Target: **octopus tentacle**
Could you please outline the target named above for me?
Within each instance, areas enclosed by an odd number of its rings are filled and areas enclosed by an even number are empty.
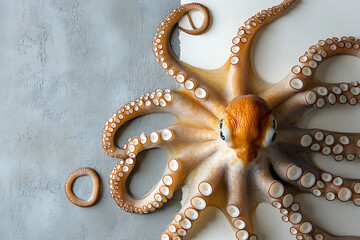
[[[299,179],[300,180],[290,180],[298,183],[296,184],[301,184],[302,188],[307,188],[313,195],[317,197],[324,196],[328,201],[332,201],[337,199],[343,202],[347,202],[349,201],[353,202],[355,206],[360,206],[360,180],[354,179],[344,178],[340,176],[333,176],[331,173],[320,171],[314,168],[311,172],[307,171],[306,172],[301,168],[296,165],[292,165],[291,167],[287,169],[287,172],[296,171],[302,171],[303,173]]]
[[[153,44],[153,48],[157,61],[160,63],[161,67],[165,69],[168,75],[173,76],[178,83],[182,86],[184,91],[190,91],[195,98],[199,100],[218,115],[222,115],[224,111],[225,106],[222,105],[222,97],[219,96],[216,86],[220,84],[215,80],[210,82],[206,77],[210,74],[205,70],[194,67],[184,63],[177,58],[171,47],[170,41],[172,29],[176,26],[183,31],[189,34],[196,35],[202,34],[204,32],[208,29],[210,22],[210,14],[206,7],[197,3],[193,3],[189,4],[184,4],[167,16],[158,28]],[[179,20],[185,15],[186,15],[193,10],[199,11],[204,14],[204,18],[202,26],[193,30],[187,30],[177,25]],[[191,17],[189,17],[190,23],[194,28]],[[214,109],[212,106],[218,106]]]
[[[229,66],[228,83],[228,99],[230,100],[237,96],[252,93],[256,94],[258,93],[256,89],[260,89],[267,86],[264,82],[257,80],[251,65],[250,55],[252,43],[257,32],[265,26],[273,21],[278,17],[283,14],[290,5],[296,1],[294,0],[284,0],[282,3],[267,10],[263,10],[247,20],[244,26],[240,27],[237,36],[232,41],[234,45],[231,48],[231,54],[226,64]],[[250,78],[250,81],[240,81],[243,79],[247,79]],[[250,86],[246,86],[246,84],[250,84]]]
[[[290,73],[281,81],[273,87],[260,95],[270,106],[275,106],[282,102],[290,96],[297,92],[306,90],[314,87],[319,82],[315,77],[315,73],[320,64],[324,61],[334,56],[343,55],[350,55],[360,57],[360,40],[356,39],[353,37],[343,37],[340,39],[334,38],[320,41],[315,45],[310,47],[308,51],[304,55],[299,58],[299,64],[293,67]]]
[[[187,34],[196,35],[204,33],[210,26],[210,14],[206,7],[196,3],[182,5],[167,16],[158,28],[153,43],[153,51],[162,68],[181,85],[180,90],[173,92],[169,90],[148,93],[122,107],[107,121],[103,131],[102,145],[108,155],[120,158],[109,178],[110,193],[118,205],[126,211],[140,214],[152,212],[164,205],[180,187],[187,186],[189,190],[181,210],[161,236],[162,240],[182,240],[206,206],[212,206],[222,210],[234,229],[237,239],[257,240],[251,219],[259,202],[267,201],[280,210],[283,220],[292,224],[290,231],[297,239],[360,240],[360,237],[339,237],[325,231],[314,224],[300,211],[300,205],[294,201],[297,194],[305,192],[330,200],[351,201],[360,207],[360,180],[334,176],[315,166],[311,157],[312,152],[320,152],[324,155],[331,155],[338,161],[345,159],[351,161],[360,156],[360,133],[335,132],[318,129],[301,129],[291,127],[299,125],[301,119],[294,114],[304,114],[312,108],[322,108],[326,105],[343,104],[356,105],[360,100],[359,83],[345,83],[327,84],[317,79],[315,73],[319,65],[328,58],[342,54],[360,56],[360,40],[350,37],[328,39],[313,46],[299,58],[299,62],[281,82],[273,85],[264,82],[256,76],[250,58],[251,47],[258,31],[284,13],[297,0],[283,0],[281,4],[260,12],[248,19],[233,40],[230,57],[221,68],[211,70],[201,69],[182,62],[176,55],[171,46],[172,31],[177,27]],[[134,197],[127,187],[127,180],[134,168],[140,152],[159,147],[167,153],[167,164],[161,178],[145,196]],[[176,117],[175,123],[168,128],[132,138],[120,149],[115,142],[115,134],[125,122],[142,115],[156,112],[168,112]],[[72,195],[71,184],[80,172],[74,172],[66,183],[66,190],[70,200],[77,204],[78,200]],[[194,24],[190,14],[193,9],[205,15],[202,24],[198,29]],[[186,16],[192,28],[186,29],[178,25],[180,19]],[[278,128],[276,118],[280,124]]]
[[[210,16],[209,12],[206,7],[200,4],[196,3],[193,3],[189,4],[182,5],[184,6],[182,7],[187,8],[185,13],[188,18],[190,25],[193,29],[194,30],[189,30],[182,27],[178,25],[177,26],[180,30],[188,34],[193,35],[199,35],[206,31],[208,28],[210,24]],[[200,11],[204,14],[204,18],[203,23],[199,28],[195,27],[195,26],[192,20],[191,16],[189,12],[193,10],[197,10]],[[185,10],[186,9],[181,9],[181,6],[180,8],[181,10]],[[176,11],[175,9],[174,13]]]
[[[341,240],[339,239],[355,240],[360,239],[360,237],[352,236],[336,236],[322,229],[313,223],[301,212],[300,208],[300,204],[295,201],[295,195],[286,187],[279,181],[275,180],[271,175],[272,174],[268,171],[263,173],[263,178],[262,182],[264,190],[268,195],[268,200],[270,204],[281,211],[283,222],[290,222],[292,226],[290,229],[291,234],[295,235],[298,238],[307,239],[307,237],[311,237],[314,239],[318,239]]]
[[[272,151],[272,156],[273,157],[269,158],[271,165],[275,172],[283,181],[291,184],[296,187],[299,191],[304,192],[311,192],[311,187],[315,186],[317,179],[321,179],[321,173],[319,173],[311,163],[311,161],[296,161],[296,164],[292,161],[286,156],[277,151]]]
[[[335,199],[339,199],[340,201],[345,202],[352,201],[356,206],[360,206],[360,179],[355,179],[343,178],[340,176],[334,176],[331,174],[323,171],[320,178],[324,181],[323,185],[321,181],[318,181],[317,188],[314,188],[312,191],[315,196],[325,196],[326,200],[332,201]]]
[[[187,176],[188,172],[201,161],[216,151],[216,148],[212,142],[207,142],[195,144],[179,154],[173,157],[169,158],[167,166],[161,179],[155,186],[146,196],[139,198],[135,198],[130,195],[126,188],[126,181],[134,167],[138,154],[143,151],[149,149],[159,147],[167,150],[171,147],[170,144],[175,144],[182,141],[175,138],[176,134],[174,130],[165,129],[165,130],[158,132],[154,132],[148,136],[144,135],[130,139],[129,144],[125,146],[124,150],[126,154],[124,159],[120,160],[118,164],[116,164],[110,176],[109,184],[111,189],[110,193],[119,206],[123,208],[125,211],[134,212],[140,214],[151,212],[162,206],[165,202],[173,196],[173,194],[179,187]],[[192,154],[195,148],[199,149],[196,154]]]
[[[341,161],[344,159],[351,161],[358,157],[360,153],[360,134],[356,133],[333,132],[320,129],[294,129],[278,130],[278,139],[279,143],[290,143],[303,148],[308,149],[314,152],[319,152],[325,156],[332,155],[336,161]]]
[[[93,205],[97,202],[100,192],[100,178],[95,170],[94,170],[90,168],[80,168],[72,173],[67,179],[65,185],[65,191],[66,195],[71,202],[77,206],[82,207],[89,207]],[[81,176],[86,176],[84,175],[89,175],[91,178],[93,182],[93,189],[91,197],[87,200],[82,200],[75,196],[75,195],[72,190],[72,187],[74,182],[77,178]]]
[[[186,93],[175,91],[171,92],[174,99],[169,106],[172,110],[174,115],[177,117],[177,121],[185,125],[195,125],[201,127],[207,127],[213,129],[217,129],[218,127],[219,118],[207,109],[199,104],[196,103],[193,98],[189,97]]]
[[[134,101],[130,101],[129,103],[122,107],[113,114],[106,123],[103,132],[102,145],[105,151],[105,153],[113,157],[126,158],[126,154],[124,149],[120,149],[115,142],[115,135],[118,129],[125,123],[130,120],[139,116],[151,113],[164,111],[171,112],[169,105],[173,100],[173,93],[170,92],[170,90],[165,90],[164,95],[162,91],[153,92],[152,94],[147,93],[141,96]]]
[[[290,98],[285,102],[279,105],[274,111],[274,115],[279,122],[281,121],[285,122],[290,120],[300,114],[304,113],[304,110],[312,108],[321,109],[328,105],[328,106],[338,104],[349,104],[354,107],[360,100],[360,90],[358,82],[353,82],[351,83],[323,84],[305,92],[301,92],[296,94]]]
[[[248,192],[247,180],[249,177],[248,169],[243,168],[239,169],[228,168],[229,173],[227,176],[228,202],[226,206],[223,210],[227,218],[231,224],[236,233],[237,239],[245,239],[256,240],[257,236],[255,235],[252,223],[250,218],[252,209],[249,200],[244,197],[244,193]],[[233,183],[238,183],[234,186]]]
[[[293,163],[288,159],[276,154],[275,158],[271,159],[272,165],[278,176],[283,180],[297,187],[300,192],[311,192],[315,197],[325,196],[326,199],[330,201],[337,199],[343,202],[352,201],[356,206],[360,206],[360,180],[356,179],[343,178],[340,176],[333,176],[331,173],[325,172],[313,166],[309,166],[301,162]]]
[[[285,102],[274,108],[273,112],[274,116],[280,125],[284,127],[286,126],[288,127],[295,124],[294,123],[294,122],[298,122],[299,120],[298,116],[304,114],[304,113],[307,109],[311,109],[309,105],[306,103],[305,94],[304,92],[300,92],[291,97]]]
[[[187,183],[189,187],[189,192],[185,202],[179,212],[175,214],[174,219],[165,232],[161,235],[161,239],[183,239],[183,238],[191,228],[193,224],[198,218],[201,212],[208,206],[211,199],[215,190],[220,182],[223,176],[224,172],[224,168],[222,164],[217,160],[219,156],[219,152],[218,152],[208,158],[202,165],[202,166],[196,169],[193,175],[190,175]],[[205,168],[209,171],[200,171]]]
[[[305,100],[307,105],[320,109],[324,107],[326,104],[333,105],[338,103],[343,104],[349,104],[353,106],[357,104],[360,100],[360,89],[357,81],[352,83],[348,83],[328,84],[321,86],[315,88],[306,92],[305,95]]]
[[[195,123],[200,126],[212,126],[216,128],[218,124],[218,118],[205,109],[197,104],[195,104],[193,100],[184,94],[177,92],[172,92],[168,90],[163,91],[158,89],[156,92],[144,94],[135,100],[130,102],[121,108],[107,121],[103,131],[102,145],[105,151],[105,153],[113,157],[127,158],[124,150],[118,147],[115,142],[115,134],[123,124],[132,119],[142,115],[158,112],[168,112],[173,114],[184,124],[189,121],[184,119],[190,119],[193,121],[187,124],[193,124]]]

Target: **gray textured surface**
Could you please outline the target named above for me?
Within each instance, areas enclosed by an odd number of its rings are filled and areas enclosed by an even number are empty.
[[[34,0],[12,1],[0,0],[0,101],[0,134],[0,239],[157,239],[179,207],[179,194],[162,209],[150,215],[142,216],[124,213],[108,195],[108,176],[116,160],[105,155],[100,144],[103,125],[116,109],[145,92],[161,88],[176,88],[174,81],[168,77],[155,61],[150,47],[156,28],[164,16],[179,5],[179,1],[151,0],[124,1]],[[85,209],[76,207],[68,201],[64,193],[64,183],[68,175],[76,168],[90,166],[99,172],[103,182],[102,196],[98,205]],[[153,151],[147,154],[154,157],[140,164],[138,174],[134,175],[130,187],[136,195],[144,194],[155,184],[165,166],[163,152]],[[138,120],[128,125],[120,142],[124,142],[130,136],[166,126],[172,120],[168,117],[162,121],[156,121],[159,117]],[[76,182],[76,192],[83,197],[88,197],[91,186],[87,178],[83,177]]]

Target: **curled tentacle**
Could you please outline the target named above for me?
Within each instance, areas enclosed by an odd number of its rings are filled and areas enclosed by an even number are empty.
[[[342,37],[341,39],[335,38],[320,41],[315,45],[310,47],[308,51],[304,55],[299,58],[299,64],[293,67],[290,73],[281,81],[273,87],[262,94],[261,97],[272,107],[279,104],[297,92],[307,90],[315,87],[319,82],[315,77],[315,72],[320,64],[331,57],[341,55],[350,55],[360,57],[360,40],[358,40],[353,37]]]
[[[185,4],[181,6],[166,17],[159,27],[153,43],[153,48],[157,61],[160,63],[161,67],[165,69],[168,75],[173,76],[178,83],[183,87],[184,91],[190,91],[194,97],[203,103],[217,115],[219,116],[223,114],[225,106],[222,105],[223,98],[219,97],[217,86],[218,85],[217,78],[209,82],[209,78],[208,77],[211,71],[203,70],[182,62],[176,56],[171,47],[170,41],[172,30],[176,26],[183,31],[189,34],[196,35],[202,34],[204,32],[208,29],[210,22],[210,14],[206,7],[197,3],[193,3],[189,4]],[[200,11],[204,16],[202,27],[196,28],[193,24],[189,12],[195,10]],[[177,25],[179,20],[185,15],[187,15],[194,30],[187,30]]]
[[[196,3],[192,3],[190,4],[186,4],[177,9],[180,14],[184,14],[180,11],[183,10],[187,12],[185,13],[188,18],[190,24],[193,29],[194,30],[189,30],[182,27],[178,25],[177,26],[180,30],[188,34],[193,35],[199,35],[203,33],[209,28],[210,22],[210,16],[209,12],[206,7],[200,4]],[[203,23],[202,24],[199,28],[195,27],[190,14],[189,12],[194,10],[197,10],[203,13],[204,17]],[[170,14],[170,17],[174,17],[175,19],[175,16]],[[173,13],[177,12],[176,11],[175,9]]]
[[[89,207],[93,205],[97,202],[100,192],[100,179],[96,171],[90,168],[80,168],[72,173],[67,179],[65,185],[65,191],[66,195],[71,202],[77,206],[82,207]],[[87,200],[82,200],[75,196],[75,195],[72,190],[72,187],[74,182],[77,178],[81,176],[86,176],[84,175],[88,175],[91,177],[93,184],[93,189],[91,197]]]
[[[282,220],[285,222],[290,222],[292,226],[290,229],[291,234],[295,235],[299,239],[307,239],[307,237],[314,239],[319,239],[338,240],[342,239],[351,240],[356,240],[360,239],[360,237],[352,236],[336,236],[322,229],[313,223],[301,212],[300,208],[300,204],[295,201],[295,195],[279,181],[275,180],[271,175],[272,174],[268,171],[262,173],[262,181],[264,192],[268,193],[268,202],[272,204],[274,207],[279,209],[282,215]]]
[[[315,152],[319,152],[325,156],[332,155],[336,161],[340,161],[344,159],[351,161],[358,157],[360,153],[360,134],[356,133],[352,133],[336,132],[328,131],[317,129],[297,129],[293,129],[281,130],[278,131],[278,141],[281,145],[281,143],[292,144],[309,150]]]
[[[256,78],[251,65],[250,54],[252,43],[257,32],[265,26],[273,21],[285,11],[295,0],[284,0],[281,4],[260,12],[248,19],[245,23],[245,25],[240,28],[237,35],[232,41],[234,45],[231,48],[231,55],[226,64],[229,65],[228,83],[228,100],[234,99],[234,97],[250,93],[257,94],[259,93],[255,90],[263,88],[266,84],[256,79]],[[248,79],[249,77],[252,81],[242,81],[242,79]],[[250,86],[246,86],[246,84],[251,84]]]
[[[166,90],[164,95],[162,91],[154,92],[150,94],[148,93],[144,94],[134,101],[130,101],[129,103],[122,107],[114,113],[112,117],[107,121],[103,131],[102,145],[105,151],[105,153],[113,157],[126,158],[125,150],[118,147],[115,142],[115,135],[118,129],[125,123],[130,120],[139,116],[151,113],[164,111],[171,112],[171,108],[169,106],[174,99],[174,93],[171,93],[170,90]]]
[[[192,169],[204,159],[213,153],[216,149],[213,142],[208,142],[198,143],[189,147],[179,154],[169,158],[167,166],[161,179],[149,193],[143,197],[137,198],[132,197],[128,192],[126,186],[126,180],[133,169],[136,162],[136,158],[139,153],[145,150],[158,147],[168,150],[171,148],[170,143],[175,144],[184,141],[187,137],[183,138],[177,134],[176,129],[165,129],[158,132],[154,132],[148,136],[144,135],[137,137],[131,139],[129,143],[124,149],[126,157],[116,164],[110,176],[109,184],[111,189],[110,193],[120,207],[127,211],[141,214],[151,212],[160,207],[172,197],[174,192],[179,188]],[[178,151],[172,148],[170,152]],[[199,149],[195,155],[194,149]]]
[[[196,124],[199,126],[213,126],[215,130],[218,125],[218,118],[202,107],[194,103],[194,100],[183,94],[178,92],[172,92],[169,90],[162,91],[158,90],[150,94],[146,93],[134,101],[131,101],[123,107],[118,110],[107,122],[103,130],[103,134],[102,145],[106,153],[107,154],[113,157],[127,158],[125,151],[117,146],[115,142],[115,135],[117,131],[123,124],[132,119],[142,115],[158,112],[168,112],[174,114],[179,120],[185,124]],[[190,118],[192,122],[188,122]]]

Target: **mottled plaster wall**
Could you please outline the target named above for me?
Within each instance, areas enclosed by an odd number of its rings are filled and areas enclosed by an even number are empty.
[[[120,1],[80,0],[34,0],[12,1],[0,0],[0,142],[0,239],[157,239],[180,206],[176,200],[170,202],[167,207],[148,216],[128,214],[118,208],[108,193],[108,176],[116,160],[105,155],[100,144],[103,125],[116,109],[145,92],[163,88],[176,89],[174,81],[168,77],[155,61],[151,48],[154,34],[163,17],[179,5],[179,1],[153,0]],[[103,196],[98,204],[88,209],[77,208],[67,200],[64,192],[64,183],[68,175],[76,168],[90,166],[99,172],[103,182]],[[149,151],[151,159],[140,164],[139,173],[134,176],[130,187],[136,195],[144,194],[155,184],[165,165],[164,153],[160,151]],[[166,126],[172,119],[168,117],[135,120],[123,131],[122,144],[130,136]],[[75,185],[77,194],[84,197],[90,196],[91,180],[83,176]]]

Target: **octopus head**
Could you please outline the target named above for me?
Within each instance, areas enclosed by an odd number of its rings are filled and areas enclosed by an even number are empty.
[[[235,149],[238,156],[245,164],[253,160],[257,155],[258,150],[267,146],[275,140],[277,124],[271,113],[271,110],[265,101],[261,98],[254,95],[246,95],[240,96],[232,100],[226,108],[226,112],[220,122],[220,136],[231,148]]]

